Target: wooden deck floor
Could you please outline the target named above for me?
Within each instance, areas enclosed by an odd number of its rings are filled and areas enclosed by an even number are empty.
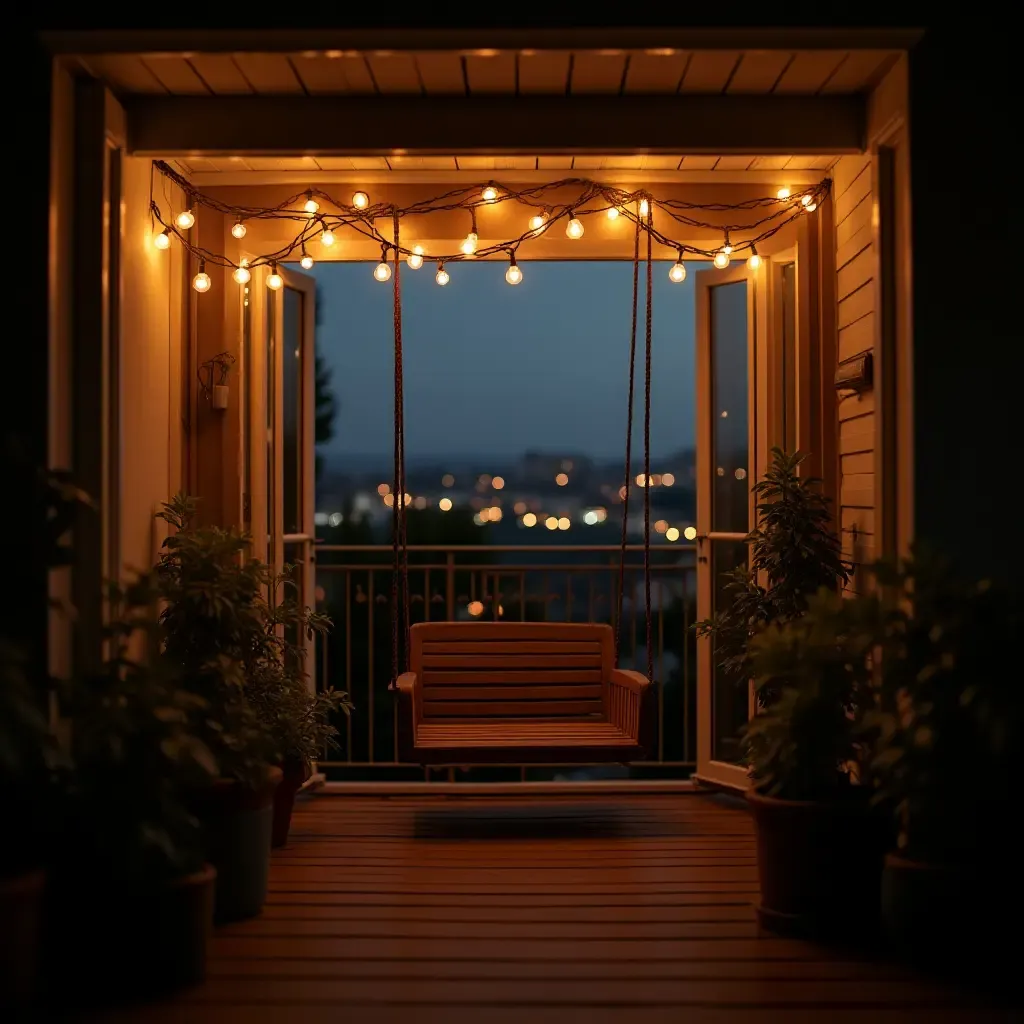
[[[976,997],[920,979],[905,970],[760,932],[755,920],[756,876],[751,823],[744,811],[695,795],[452,799],[313,796],[298,808],[289,847],[275,854],[268,906],[260,918],[217,930],[207,984],[168,1003],[107,1015],[104,1020],[212,1024],[343,1021],[466,1024],[696,1024],[958,1022],[1009,1021],[1009,1014],[985,1008]]]

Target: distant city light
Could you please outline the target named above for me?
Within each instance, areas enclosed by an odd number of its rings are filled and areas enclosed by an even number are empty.
[[[505,484],[504,479],[500,476],[494,476],[491,482],[491,486],[496,490],[500,490],[504,488]]]
[[[486,487],[490,485],[492,481],[492,478],[490,474],[481,474],[478,479],[478,483]]]
[[[518,501],[514,504],[513,508],[514,514],[521,515],[526,512],[527,508],[527,504],[522,501]]]
[[[526,527],[532,527],[536,525],[537,521],[537,516],[531,512],[527,512],[522,518],[522,524]]]
[[[567,485],[569,481],[568,475],[564,472],[560,472],[555,476],[555,481],[557,485],[563,487]]]
[[[342,513],[338,512],[332,512],[328,518],[328,524],[332,527],[338,526],[342,523],[343,519]]]
[[[693,526],[688,526],[683,530],[683,535],[686,540],[691,541],[695,540],[697,536],[697,529]]]
[[[549,530],[557,530],[559,527],[559,522],[557,518],[553,516],[550,516],[545,519],[545,527]]]
[[[745,469],[741,467],[742,468],[738,468],[734,471],[734,475],[737,480],[744,480],[747,474]]]
[[[326,526],[329,522],[329,515],[325,512],[316,512],[314,515],[314,523],[318,526]]]
[[[666,532],[665,536],[668,541],[673,542],[677,541],[680,535],[679,530],[675,527],[670,527]]]
[[[670,472],[662,475],[662,485],[668,487],[673,486],[675,482],[675,476]]]
[[[646,479],[645,475],[641,473],[636,476],[635,480],[637,487],[646,487]]]
[[[557,522],[558,529],[563,531],[570,529],[571,525],[571,520],[567,517],[561,517]]]
[[[660,534],[665,534],[669,528],[668,522],[664,520],[658,520],[654,525],[655,531]]]
[[[478,600],[475,600],[468,603],[467,610],[470,615],[474,617],[478,617],[483,614],[484,606],[482,602]]]
[[[592,510],[588,510],[584,515],[583,520],[586,525],[596,525],[599,520],[596,511]]]
[[[474,524],[480,526],[485,526],[486,520],[480,512],[474,514],[473,519]]]
[[[391,490],[389,484],[385,483],[381,483],[377,488],[377,493],[382,496],[389,494]]]
[[[415,509],[421,510],[425,509],[427,504],[427,499],[423,496],[417,496],[414,500],[413,504]]]
[[[451,510],[453,506],[453,503],[451,499],[447,497],[443,497],[439,502],[439,507],[441,511],[446,512]]]
[[[453,475],[449,473],[443,476],[441,482],[444,487],[450,487],[454,485],[455,479]]]

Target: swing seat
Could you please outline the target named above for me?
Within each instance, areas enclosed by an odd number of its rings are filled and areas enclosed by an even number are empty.
[[[415,624],[411,629],[411,670],[397,679],[399,756],[403,762],[425,765],[460,766],[478,764],[626,763],[645,757],[646,733],[654,719],[646,705],[653,691],[643,674],[614,668],[614,634],[611,626],[602,624],[437,622]]]

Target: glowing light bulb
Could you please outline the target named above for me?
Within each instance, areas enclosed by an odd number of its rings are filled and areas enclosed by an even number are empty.
[[[782,200],[789,198],[791,194],[789,187],[781,187],[777,192],[777,199]]]
[[[808,207],[812,202],[812,196],[808,194],[801,197],[801,202],[803,206]]]
[[[335,234],[329,229],[325,229],[322,234],[321,239],[321,245],[328,247],[333,246],[335,242]]]
[[[640,216],[647,216],[649,212],[649,203],[647,199],[642,199],[639,205],[639,212]]]
[[[450,276],[440,263],[435,277],[436,283],[441,286],[444,286],[448,284],[450,280]]]
[[[619,211],[617,207],[611,207],[606,211],[606,215],[609,220],[613,220],[617,219],[619,215]]]
[[[505,279],[508,284],[513,285],[519,284],[523,280],[523,275],[521,270],[516,263],[512,262],[505,274]]]
[[[477,233],[475,231],[471,231],[467,236],[461,247],[461,251],[466,255],[474,255],[477,249],[478,239]]]
[[[170,244],[170,237],[165,229],[153,238],[153,245],[159,250],[166,250]]]
[[[231,229],[231,233],[234,238],[239,239],[245,237],[247,230],[245,225],[240,220],[235,223]]]
[[[695,527],[691,526],[687,526],[683,531],[683,535],[687,541],[691,541],[695,540],[697,536],[697,531]]]
[[[369,198],[366,192],[358,191],[352,195],[352,205],[357,209],[364,209],[368,207],[369,203]]]
[[[728,255],[732,254],[733,248],[727,238],[725,243],[722,248],[722,252]]]
[[[752,252],[750,256],[747,260],[747,267],[752,270],[755,270],[761,266],[762,259],[753,246],[752,247]]]
[[[199,264],[199,271],[195,276],[193,280],[193,288],[200,293],[204,293],[210,290],[212,282],[209,276],[205,271],[205,261],[201,260]]]
[[[497,189],[492,186],[486,186],[482,193],[482,198],[488,202],[493,202],[498,197]]]
[[[669,279],[674,283],[680,283],[684,281],[686,277],[686,269],[683,263],[679,261],[672,266],[669,271]]]
[[[271,273],[267,279],[267,286],[272,290],[276,291],[281,289],[283,285],[283,279],[278,272],[276,263],[271,266]]]
[[[386,282],[391,278],[392,272],[390,265],[386,262],[382,260],[375,268],[373,274],[374,278],[379,282]]]
[[[730,256],[724,249],[716,253],[713,259],[713,265],[718,269],[724,269],[730,265]]]
[[[195,222],[195,217],[191,210],[185,210],[178,214],[176,221],[176,225],[183,230],[187,230],[194,226]]]
[[[534,231],[539,231],[543,228],[547,218],[543,215],[538,214],[531,217],[529,224],[529,228]]]
[[[812,213],[816,208],[817,204],[812,202],[805,206],[805,211],[808,213]]]
[[[569,221],[566,228],[566,235],[571,239],[578,239],[584,235],[584,227],[581,221],[574,216]]]
[[[308,197],[304,205],[305,212],[311,216],[317,213],[320,207],[318,202],[311,196]]]
[[[251,273],[245,265],[241,265],[235,269],[232,275],[233,280],[239,285],[243,285],[247,283],[251,280]]]
[[[407,264],[410,269],[417,270],[421,268],[423,264],[423,246],[415,245],[412,252],[407,259]]]
[[[304,253],[300,261],[300,265],[303,269],[308,270],[312,268],[314,264],[313,258]]]

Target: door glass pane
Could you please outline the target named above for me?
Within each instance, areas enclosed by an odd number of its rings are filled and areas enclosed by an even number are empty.
[[[739,281],[711,288],[710,317],[712,413],[711,440],[712,532],[745,534],[749,531],[750,459],[748,426],[749,386],[747,281]],[[712,650],[712,758],[718,761],[736,763],[740,762],[739,731],[748,718],[747,680],[721,668],[719,651]],[[710,569],[713,582],[713,611],[717,614],[728,600],[728,572],[746,563],[749,549],[743,541],[711,541]]]
[[[741,675],[730,673],[720,666],[721,656],[713,641],[712,648],[712,760],[730,763],[740,763],[741,759],[739,740],[740,730],[749,718],[748,680]],[[747,563],[748,547],[746,543],[737,541],[712,541],[710,568],[713,575],[713,599],[716,612],[728,602],[730,596],[727,590],[730,571]]]
[[[283,478],[283,533],[288,534],[302,533],[301,468],[302,414],[302,371],[301,360],[303,317],[303,295],[295,289],[285,288],[283,292],[282,384]]]
[[[306,567],[304,563],[306,545],[302,542],[292,542],[284,544],[283,560],[284,564],[290,567],[288,571],[289,579],[292,585],[282,590],[281,597],[286,597],[292,600],[298,605],[302,606],[305,591],[304,586]],[[299,646],[303,638],[293,624],[289,624],[285,630],[286,639],[293,645]]]
[[[267,322],[265,362],[265,375],[266,385],[265,402],[266,420],[265,424],[266,452],[266,493],[267,559],[270,565],[275,564],[277,553],[274,540],[277,532],[276,500],[277,484],[275,465],[275,421],[277,374],[276,352],[277,348],[276,331],[274,326],[276,318],[276,303],[280,301],[277,293],[269,296]]]
[[[797,446],[796,437],[796,271],[794,263],[786,263],[781,269],[782,341],[781,350],[782,364],[782,410],[783,414],[782,435],[784,449],[788,452],[795,451]]]
[[[748,408],[748,356],[747,281],[739,281],[711,288],[710,321],[712,395],[712,506],[711,529],[715,532],[748,532],[750,482],[747,477],[749,463]]]

